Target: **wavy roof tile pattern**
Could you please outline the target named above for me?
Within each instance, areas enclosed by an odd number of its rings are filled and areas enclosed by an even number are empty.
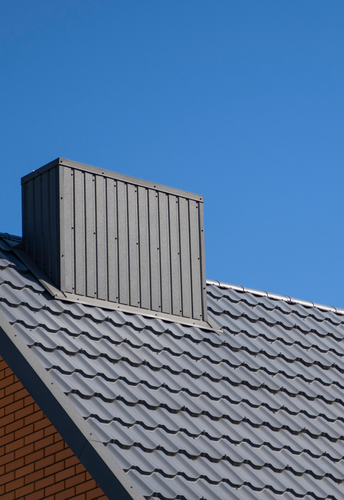
[[[222,328],[215,332],[141,316],[56,300],[52,298],[12,252],[11,241],[3,238],[0,242],[0,312],[34,356],[35,362],[46,370],[72,406],[90,426],[94,437],[122,468],[125,474],[147,500],[249,500],[342,499],[344,494],[344,315],[337,313],[213,285],[207,288],[208,312]]]

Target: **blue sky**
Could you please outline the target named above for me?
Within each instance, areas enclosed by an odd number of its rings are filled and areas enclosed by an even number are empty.
[[[1,150],[0,231],[21,235],[21,177],[59,156],[201,194],[204,198],[207,278],[286,295],[344,308],[344,167],[344,1],[307,0],[71,0],[12,0],[0,6],[0,146]]]

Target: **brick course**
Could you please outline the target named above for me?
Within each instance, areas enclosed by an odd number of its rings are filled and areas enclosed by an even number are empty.
[[[15,500],[19,499],[30,500],[66,500],[70,499],[85,500],[91,499],[100,500],[108,500],[102,491],[83,466],[63,439],[52,425],[2,358],[0,356],[0,496],[2,500]]]

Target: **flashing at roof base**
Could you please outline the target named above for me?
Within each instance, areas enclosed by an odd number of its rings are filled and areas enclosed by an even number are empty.
[[[94,298],[87,297],[65,292],[58,289],[39,267],[21,247],[21,245],[11,248],[15,254],[26,266],[53,298],[64,301],[73,302],[100,308],[111,310],[119,310],[123,312],[145,316],[166,321],[179,323],[187,326],[191,326],[213,331],[216,333],[222,332],[219,327],[212,318],[208,318],[208,322],[201,320],[196,320],[192,318],[187,318],[170,314],[165,314],[160,312],[156,312],[144,309],[116,303]]]

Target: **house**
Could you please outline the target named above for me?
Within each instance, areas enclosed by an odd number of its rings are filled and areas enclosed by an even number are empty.
[[[22,179],[23,193],[23,239],[2,233],[0,239],[0,415],[1,499],[91,499],[130,500],[251,500],[344,499],[344,311],[303,301],[205,279],[202,197],[59,158]]]

